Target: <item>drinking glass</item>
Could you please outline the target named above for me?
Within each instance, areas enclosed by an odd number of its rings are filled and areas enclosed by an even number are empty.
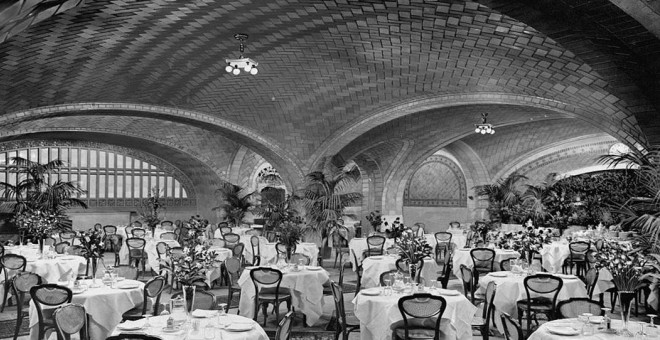
[[[646,332],[649,338],[655,338],[659,335],[660,335],[659,331],[657,327],[654,323],[654,319],[658,316],[654,314],[647,314],[647,317],[648,315],[650,319],[650,323],[646,328]]]
[[[640,328],[639,333],[638,331],[635,335],[635,339],[642,340],[646,340],[647,338],[647,333],[645,333],[644,326],[645,328],[645,323],[643,322],[639,322]]]
[[[215,328],[214,328],[212,323],[209,323],[205,326],[204,331],[204,338],[208,340],[211,340],[215,338]]]

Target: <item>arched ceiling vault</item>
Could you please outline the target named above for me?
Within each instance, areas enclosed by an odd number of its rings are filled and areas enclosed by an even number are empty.
[[[405,164],[412,164],[433,149],[461,139],[483,157],[488,148],[468,138],[482,111],[490,111],[492,123],[524,131],[532,127],[528,119],[558,121],[557,131],[569,130],[571,134],[604,132],[637,148],[660,143],[659,98],[660,41],[634,19],[606,0],[569,0],[390,1],[211,1],[201,0],[181,1],[159,0],[145,1],[99,0],[87,1],[17,32],[0,45],[0,119],[9,134],[31,133],[30,125],[40,121],[41,128],[71,128],[82,122],[110,116],[100,128],[116,131],[112,124],[130,122],[130,127],[146,129],[174,127],[185,145],[213,168],[228,170],[233,158],[214,155],[216,145],[206,140],[227,140],[222,145],[243,145],[260,154],[294,182],[321,157],[338,152],[351,156],[394,137],[412,145]],[[239,56],[234,33],[249,33],[245,55],[259,61],[259,74],[234,76],[224,71],[225,59]],[[101,103],[115,103],[103,108]]]

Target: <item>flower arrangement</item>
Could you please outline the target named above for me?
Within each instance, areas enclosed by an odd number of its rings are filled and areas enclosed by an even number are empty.
[[[407,230],[403,223],[402,224],[399,217],[398,217],[390,224],[386,221],[383,222],[384,231],[387,233],[389,238],[393,238],[396,239],[402,237],[403,233]]]
[[[169,261],[161,259],[161,268],[171,272],[175,280],[183,285],[192,285],[194,281],[205,280],[207,271],[212,267],[216,265],[216,252],[209,250],[210,244],[199,244],[193,247],[184,247],[183,251],[183,255],[173,255],[169,249],[168,254]]]
[[[160,202],[160,191],[157,187],[153,187],[149,192],[148,197],[144,203],[140,207],[139,211],[140,219],[142,220],[151,228],[152,232],[156,225],[162,221],[162,216],[158,216],[161,209],[165,209],[163,208]]]
[[[511,249],[521,253],[540,252],[544,244],[548,244],[551,243],[552,237],[552,231],[548,229],[528,227],[528,228],[522,231],[514,232],[499,232],[495,238],[495,243],[498,248],[505,249]]]
[[[372,227],[373,230],[379,230],[381,226],[383,223],[382,215],[381,215],[380,211],[376,210],[371,212],[370,213],[370,214],[364,217],[369,221],[369,222]]]
[[[21,212],[16,214],[14,218],[14,221],[18,228],[27,232],[27,234],[40,240],[50,236],[55,232],[59,231],[64,228],[60,227],[63,217],[63,216],[54,213],[36,209],[26,209]]]
[[[430,257],[432,253],[433,249],[427,242],[425,237],[415,236],[411,230],[406,230],[402,232],[400,236],[395,239],[395,246],[399,252],[400,258],[411,264],[417,263],[426,257]]]
[[[102,257],[102,251],[104,247],[103,232],[92,228],[86,231],[80,232],[79,237],[80,243],[82,247],[81,255],[89,259],[96,259]]]
[[[183,246],[194,247],[202,244],[203,242],[204,235],[207,229],[209,223],[208,220],[204,219],[199,215],[191,216],[189,220],[185,224],[188,229],[188,234],[183,237]]]
[[[291,220],[281,222],[277,227],[276,230],[278,237],[279,242],[285,245],[287,249],[290,253],[296,245],[301,240],[303,233],[303,229],[301,225],[303,219],[299,217]]]
[[[596,255],[597,266],[600,268],[605,268],[609,270],[613,278],[612,280],[619,291],[634,291],[642,285],[642,268],[647,264],[648,260],[641,252],[634,252],[631,244],[626,242],[619,242],[612,240],[605,240],[601,250]]]

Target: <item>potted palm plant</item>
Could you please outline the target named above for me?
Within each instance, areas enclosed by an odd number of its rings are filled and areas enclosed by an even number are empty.
[[[20,157],[13,157],[11,160],[13,164],[9,170],[18,174],[18,181],[15,185],[5,182],[0,182],[0,188],[6,201],[2,205],[3,210],[14,212],[14,219],[19,228],[39,241],[41,250],[43,250],[43,238],[59,230],[67,228],[64,222],[66,210],[71,207],[78,207],[87,208],[86,204],[76,197],[86,193],[77,183],[70,181],[64,181],[50,177],[58,173],[59,169],[64,166],[64,162],[58,159],[43,164]]]
[[[478,196],[487,196],[489,203],[488,210],[491,220],[495,220],[504,223],[509,223],[510,220],[519,218],[519,212],[521,211],[522,195],[519,189],[521,181],[528,178],[525,176],[514,172],[507,177],[497,180],[496,183],[478,186],[475,187],[475,191]]]
[[[253,201],[254,201],[255,196],[259,194],[255,192],[246,193],[244,189],[241,187],[228,182],[224,182],[219,189],[215,190],[220,200],[220,205],[211,209],[214,211],[222,211],[225,213],[225,217],[229,222],[235,226],[239,226],[245,217],[247,212],[255,208]]]
[[[360,178],[360,172],[354,161],[344,162],[338,157],[329,158],[325,157],[315,170],[307,174],[304,188],[299,193],[306,212],[306,219],[310,230],[315,236],[322,249],[324,258],[330,257],[330,250],[327,246],[327,239],[330,226],[343,216],[345,208],[361,201],[362,197],[361,193],[349,191]]]

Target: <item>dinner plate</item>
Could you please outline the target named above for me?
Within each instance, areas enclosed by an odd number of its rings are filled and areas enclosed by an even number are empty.
[[[192,311],[191,315],[194,317],[199,318],[207,318],[212,317],[217,315],[217,311],[215,310],[204,310],[198,309],[193,311]]]
[[[144,320],[138,320],[134,321],[126,321],[117,325],[117,328],[121,330],[128,331],[132,331],[142,329],[144,326]]]
[[[381,292],[380,288],[369,288],[361,291],[361,294],[368,296],[376,296],[381,294]]]
[[[507,277],[508,275],[508,273],[506,272],[491,272],[489,275],[493,277]]]
[[[138,288],[139,286],[139,284],[138,283],[128,282],[118,286],[118,288],[123,289],[129,289]]]
[[[461,293],[455,290],[439,289],[438,293],[441,295],[450,296],[456,296],[461,295]]]
[[[160,330],[164,333],[175,333],[181,331],[181,329],[180,327],[176,327],[170,328],[164,327]]]
[[[369,258],[373,260],[379,260],[383,259],[383,256],[370,256]]]
[[[322,268],[323,267],[315,266],[307,266],[307,270],[313,270],[311,271],[321,270]]]
[[[254,326],[253,325],[252,323],[238,322],[233,322],[233,323],[227,326],[224,330],[234,332],[241,332],[248,331],[252,330]]]
[[[547,330],[551,333],[553,334],[566,336],[579,335],[580,331],[575,329],[571,327],[563,326],[547,326]]]

